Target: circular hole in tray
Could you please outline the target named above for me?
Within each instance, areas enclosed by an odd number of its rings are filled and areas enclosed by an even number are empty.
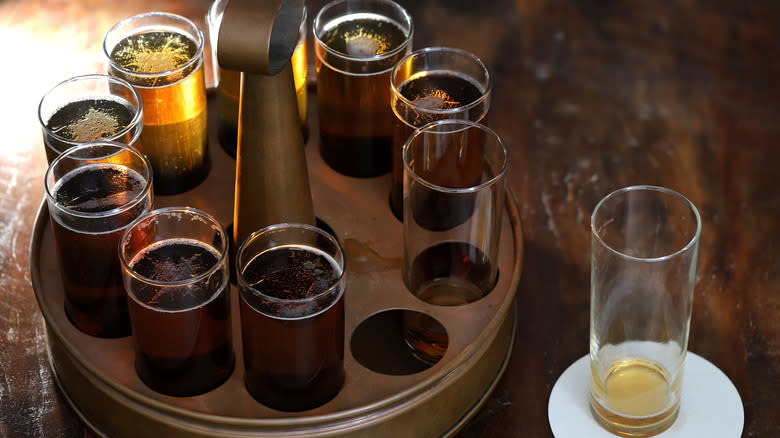
[[[361,322],[351,334],[350,347],[353,356],[360,364],[373,371],[389,375],[408,375],[423,371],[431,367],[435,363],[428,363],[418,358],[405,340],[404,331],[404,318],[420,318],[437,331],[446,335],[446,330],[442,324],[432,317],[423,313],[411,310],[401,309],[391,309],[382,311],[371,316]]]

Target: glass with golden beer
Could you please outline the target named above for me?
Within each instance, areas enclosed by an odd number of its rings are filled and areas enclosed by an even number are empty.
[[[209,169],[206,96],[203,62],[203,35],[196,25],[186,18],[173,14],[152,12],[127,18],[114,25],[106,34],[103,44],[104,51],[109,61],[109,74],[125,79],[137,89],[143,101],[144,121],[141,150],[151,161],[155,174],[154,193],[164,195],[184,192],[196,186],[206,178]]]

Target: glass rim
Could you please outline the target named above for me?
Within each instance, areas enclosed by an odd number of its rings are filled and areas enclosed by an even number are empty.
[[[477,106],[489,98],[492,92],[493,82],[493,77],[487,67],[481,59],[475,55],[467,51],[461,49],[445,46],[433,46],[416,50],[406,55],[398,61],[392,69],[390,79],[391,89],[395,97],[406,105],[415,109],[414,111],[429,114],[439,114],[444,115],[462,112]],[[435,52],[443,53],[444,52],[455,53],[473,61],[482,69],[487,79],[487,85],[479,97],[465,105],[458,106],[453,108],[439,109],[427,109],[417,105],[402,94],[396,83],[395,77],[401,66],[411,58],[423,56]]]
[[[604,247],[614,254],[622,258],[634,261],[651,263],[665,261],[687,252],[696,246],[699,242],[702,228],[702,223],[699,211],[693,203],[686,197],[680,193],[671,189],[665,187],[652,185],[636,185],[625,187],[615,190],[602,198],[594,208],[591,218],[591,235]],[[596,217],[599,210],[606,202],[610,201],[619,196],[631,192],[638,192],[638,191],[663,193],[672,197],[681,202],[691,210],[696,221],[696,228],[692,236],[687,243],[677,250],[671,253],[655,257],[641,257],[631,256],[615,249],[604,241],[596,228]]]
[[[128,224],[125,228],[120,239],[118,248],[119,256],[123,269],[135,279],[150,285],[164,287],[170,287],[183,286],[195,283],[211,275],[219,269],[224,264],[228,257],[229,250],[228,238],[226,230],[216,218],[202,210],[193,207],[185,206],[171,206],[148,211],[138,217]],[[123,248],[131,233],[131,230],[142,222],[154,216],[176,212],[188,214],[204,218],[216,227],[218,233],[222,239],[222,248],[215,248],[220,254],[215,264],[206,271],[194,277],[181,280],[171,281],[161,281],[152,279],[140,274],[130,266],[130,261],[126,259]],[[225,277],[225,281],[229,281],[229,271]]]
[[[402,43],[392,50],[375,55],[364,57],[351,55],[335,50],[330,47],[322,40],[318,30],[319,26],[324,28],[324,24],[320,25],[323,13],[332,8],[344,3],[348,3],[353,0],[335,0],[328,3],[321,8],[316,15],[313,21],[312,28],[312,32],[316,44],[321,47],[330,54],[339,58],[355,62],[372,63],[385,60],[393,57],[406,50],[412,40],[414,32],[414,27],[411,15],[399,4],[391,0],[365,0],[372,2],[385,4],[399,11],[406,22],[401,25],[407,24],[407,29],[402,29],[405,33],[405,38]],[[393,67],[384,70],[370,73],[370,75],[376,75],[393,69]],[[329,21],[343,17],[350,14],[344,14]],[[371,12],[360,11],[356,13],[369,13]],[[387,15],[375,13],[377,15]],[[367,75],[362,72],[361,75]]]
[[[119,214],[133,207],[142,199],[146,197],[153,183],[153,176],[151,163],[146,156],[135,148],[127,144],[108,140],[97,140],[76,145],[68,149],[55,158],[46,170],[44,177],[44,184],[47,200],[61,211],[65,212],[70,216],[89,219],[93,219],[104,218]],[[116,152],[104,156],[106,157],[115,155],[123,151],[127,151],[139,158],[148,172],[148,178],[144,178],[144,185],[137,195],[131,200],[120,206],[109,210],[96,212],[80,212],[60,205],[52,193],[53,187],[50,187],[49,178],[55,166],[67,158],[75,160],[79,159],[70,157],[78,152],[92,148],[97,146],[113,146],[117,148]],[[101,158],[84,158],[84,160],[97,160]],[[125,164],[120,166],[127,167]]]
[[[64,137],[50,130],[47,123],[43,121],[42,111],[44,103],[53,92],[60,87],[68,85],[72,83],[88,80],[107,80],[122,86],[130,90],[137,102],[136,111],[133,117],[127,126],[114,135],[93,141],[102,141],[100,140],[112,141],[118,139],[128,133],[135,127],[139,127],[139,132],[134,135],[130,142],[133,143],[140,137],[142,128],[143,107],[141,97],[137,89],[124,79],[110,75],[93,73],[75,76],[62,81],[47,91],[41,99],[38,106],[38,118],[41,125],[47,135],[54,137],[57,141],[73,145],[79,145],[87,142],[78,141]],[[48,142],[44,142],[46,147],[49,148]],[[54,151],[59,154],[65,151]]]
[[[430,189],[445,193],[458,194],[466,194],[480,191],[487,187],[491,186],[502,180],[506,173],[508,168],[508,150],[503,139],[494,131],[488,127],[480,123],[462,119],[444,119],[429,123],[415,130],[404,144],[402,152],[402,157],[405,170],[415,177],[418,182]],[[463,188],[456,188],[443,186],[432,183],[411,169],[408,162],[408,151],[412,143],[418,136],[426,134],[448,134],[472,128],[480,129],[491,137],[495,139],[502,152],[503,159],[499,170],[489,179],[477,185]],[[441,125],[464,125],[463,129],[456,129],[444,132],[430,131]]]
[[[204,17],[208,32],[208,39],[212,52],[216,53],[216,45],[214,44],[217,40],[219,27],[221,24],[222,17],[227,4],[227,0],[214,0],[210,5]]]
[[[344,278],[346,270],[345,265],[346,261],[342,247],[336,239],[329,233],[318,227],[302,223],[287,222],[269,225],[254,232],[248,237],[244,241],[238,249],[235,256],[236,276],[238,286],[250,291],[253,295],[270,302],[284,304],[303,304],[312,302],[331,293],[335,287],[336,289]],[[338,249],[339,258],[333,257],[337,264],[339,264],[340,271],[332,283],[324,290],[315,296],[298,299],[287,299],[270,296],[259,291],[252,286],[248,284],[242,272],[244,267],[240,262],[241,256],[252,242],[257,238],[263,235],[285,229],[296,229],[310,231],[315,233],[325,238]],[[306,318],[315,315],[315,314],[292,318],[279,315],[274,317],[281,319],[297,319]],[[252,260],[261,254],[279,246],[280,245],[265,249],[254,256]],[[331,306],[326,306],[323,311]]]
[[[181,15],[165,12],[160,12],[154,11],[139,14],[125,18],[114,24],[105,34],[102,45],[104,54],[106,57],[110,66],[128,76],[135,76],[146,79],[172,75],[183,71],[203,62],[203,52],[205,43],[203,34],[200,28],[191,20]],[[172,19],[192,28],[195,39],[196,49],[195,54],[185,63],[173,69],[156,72],[140,72],[123,67],[114,61],[107,45],[109,36],[123,26],[134,21],[145,19],[150,17],[162,17]],[[152,30],[169,28],[169,25],[158,25],[148,25],[142,28],[142,32],[130,32],[125,37]],[[159,88],[140,85],[133,85],[143,88]],[[162,86],[168,86],[174,84],[166,84]],[[193,67],[193,71],[197,70]]]

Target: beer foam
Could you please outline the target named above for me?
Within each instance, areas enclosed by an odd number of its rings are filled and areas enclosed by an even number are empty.
[[[54,111],[45,125],[52,133],[71,141],[80,142],[94,141],[106,138],[114,138],[128,127],[137,113],[136,107],[126,100],[116,96],[106,95],[87,96],[70,102]]]
[[[454,99],[444,90],[432,90],[434,91],[430,94],[418,97],[412,101],[416,105],[427,110],[440,110],[454,108],[460,105],[460,102]]]
[[[139,173],[127,167],[109,163],[98,163],[82,166],[69,172],[60,180],[54,190],[54,198],[59,205],[72,211],[90,213],[104,212],[125,206],[136,198],[142,191],[145,185],[145,180]]]
[[[148,32],[128,37],[118,44],[112,56],[120,65],[137,72],[152,73],[163,72],[173,70],[188,62],[192,56],[190,48],[192,42],[183,35],[175,32]]]
[[[367,57],[382,53],[386,50],[386,45],[374,35],[364,35],[361,30],[360,34],[348,36],[346,43],[346,50],[349,55],[360,57]]]
[[[404,26],[397,22],[383,15],[371,13],[356,13],[342,16],[327,23],[323,29],[323,41],[330,47],[351,56],[362,58],[372,57],[392,51],[401,44],[403,40],[394,41],[387,34],[383,34],[382,29],[390,28],[404,34]],[[346,23],[350,23],[354,26],[339,33],[337,28]]]
[[[217,275],[206,278],[198,278],[213,269],[220,262],[220,254],[215,248],[198,240],[183,238],[174,238],[152,243],[133,257],[129,264],[130,269],[147,280],[151,280],[154,284],[133,283],[132,291],[129,295],[137,302],[145,307],[160,311],[181,311],[203,306],[215,298],[227,283],[225,275]]]
[[[188,280],[201,275],[213,268],[220,258],[219,253],[211,246],[197,240],[181,238],[167,239],[153,243],[137,254],[130,263],[131,268],[150,280],[161,282],[176,282]]]
[[[243,300],[255,310],[271,318],[289,320],[307,318],[320,314],[333,306],[343,295],[343,287],[338,285],[343,271],[336,260],[330,255],[316,248],[303,245],[280,245],[256,255],[247,265],[242,273],[249,284],[249,289],[242,287],[241,295]],[[271,260],[265,259],[271,252],[288,251],[308,253],[311,258],[294,267],[302,269],[310,281],[306,283],[289,284],[281,278],[292,270],[288,260]],[[313,260],[323,259],[331,266],[325,267]],[[287,289],[282,293],[275,290],[281,285]],[[333,295],[326,299],[323,294]],[[333,288],[339,289],[332,293]]]
[[[90,108],[84,116],[84,117],[65,127],[68,136],[77,141],[87,141],[96,140],[109,137],[113,135],[122,128],[118,120],[105,112]]]

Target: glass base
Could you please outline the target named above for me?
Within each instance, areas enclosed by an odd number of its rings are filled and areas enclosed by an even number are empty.
[[[680,406],[668,429],[658,434],[657,438],[677,438],[708,437],[739,438],[742,434],[744,422],[744,409],[738,392],[727,376],[715,366],[700,356],[689,351],[686,356],[684,381],[682,382]],[[591,379],[590,364],[590,357],[586,354],[576,361],[563,372],[553,386],[548,403],[548,419],[554,438],[615,438],[615,434],[611,432],[598,421],[590,406]]]
[[[677,417],[679,410],[679,401],[669,409],[659,414],[646,417],[628,417],[620,415],[603,407],[591,396],[590,404],[591,412],[596,420],[607,430],[618,435],[626,437],[646,437],[656,435],[668,429],[674,422]]]

